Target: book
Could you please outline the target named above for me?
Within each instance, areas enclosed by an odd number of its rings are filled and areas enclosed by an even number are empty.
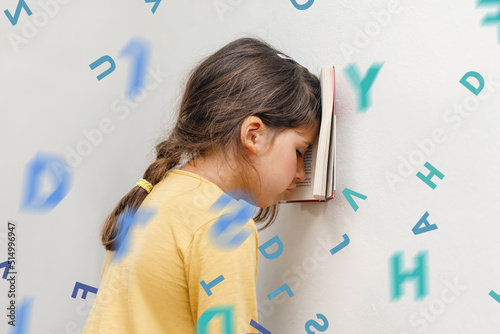
[[[305,180],[296,182],[296,187],[290,195],[285,194],[278,203],[308,202],[325,202],[335,197],[336,186],[335,175],[335,169],[336,161],[335,157],[336,145],[336,122],[335,89],[335,66],[321,67],[320,79],[321,89],[322,119],[318,136],[311,148],[305,152],[304,156]]]

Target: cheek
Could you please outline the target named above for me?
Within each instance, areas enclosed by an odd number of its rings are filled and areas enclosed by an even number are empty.
[[[287,182],[287,186],[289,185],[294,178],[296,173],[298,161],[298,158],[296,152],[293,152],[293,154],[284,154],[283,158],[281,161],[282,170],[281,175],[281,179],[285,178],[284,182]]]

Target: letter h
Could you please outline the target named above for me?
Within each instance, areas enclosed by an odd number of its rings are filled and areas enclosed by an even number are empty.
[[[444,179],[444,174],[443,174],[432,165],[428,162],[426,162],[424,166],[430,170],[430,173],[426,176],[425,176],[420,172],[419,171],[416,175],[430,187],[435,190],[436,184],[431,181],[432,177],[435,175],[440,179]]]
[[[427,287],[427,265],[426,261],[427,251],[418,254],[414,260],[416,267],[413,271],[408,271],[402,272],[401,260],[403,253],[401,252],[396,252],[390,260],[390,264],[392,272],[391,277],[391,281],[392,285],[391,290],[391,302],[398,299],[402,296],[401,286],[405,281],[412,278],[416,281],[415,284],[415,299],[423,299],[424,296],[428,294]]]

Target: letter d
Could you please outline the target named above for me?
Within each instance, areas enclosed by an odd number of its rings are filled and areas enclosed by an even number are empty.
[[[265,258],[270,259],[275,259],[281,255],[283,251],[283,244],[280,239],[278,235],[277,235],[272,238],[260,246],[259,245],[259,249]],[[279,246],[278,247],[277,249],[274,253],[270,254],[267,252],[267,248],[268,248],[275,243]]]
[[[474,94],[477,96],[482,90],[484,86],[484,78],[477,72],[473,71],[469,71],[458,81]],[[476,78],[478,81],[479,85],[480,86],[476,88],[470,84],[467,80],[471,76]]]

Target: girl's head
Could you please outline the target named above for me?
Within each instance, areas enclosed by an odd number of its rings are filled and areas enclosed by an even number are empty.
[[[302,155],[308,147],[305,141],[312,143],[316,138],[321,119],[320,83],[318,78],[298,63],[283,56],[282,52],[257,39],[251,38],[240,38],[228,44],[199,63],[191,72],[181,101],[176,125],[167,139],[156,146],[157,158],[146,170],[143,177],[154,185],[161,181],[167,171],[179,165],[184,158],[220,156],[222,161],[231,165],[239,173],[244,190],[249,190],[259,201],[260,210],[254,218],[255,223],[269,221],[262,229],[266,228],[276,219],[277,203],[286,189],[294,186],[296,180],[304,178]],[[114,249],[118,230],[118,218],[127,208],[136,211],[148,193],[140,187],[134,187],[120,202],[108,217],[103,228],[102,240],[107,249]]]

